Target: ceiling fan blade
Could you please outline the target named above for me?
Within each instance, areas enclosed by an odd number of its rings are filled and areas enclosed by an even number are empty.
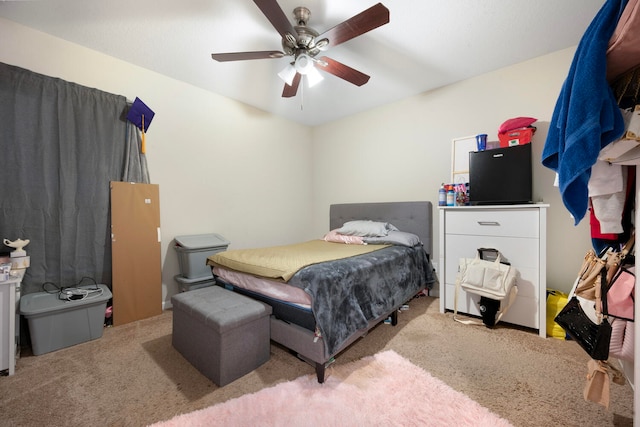
[[[286,98],[295,96],[297,92],[301,79],[301,75],[300,73],[296,73],[293,80],[291,85],[285,84],[283,91],[282,96]]]
[[[276,0],[254,0],[254,2],[268,19],[281,36],[289,41],[295,46],[298,35],[292,24],[279,5]]]
[[[325,56],[320,58],[316,63],[319,69],[341,78],[355,85],[361,86],[369,82],[370,76]]]
[[[379,3],[326,31],[315,38],[316,42],[326,38],[328,41],[326,48],[340,44],[365,33],[385,24],[389,23],[389,11],[383,4]]]
[[[284,56],[284,53],[279,51],[254,51],[252,52],[244,52],[224,53],[212,54],[212,59],[221,62],[244,60],[280,58]]]

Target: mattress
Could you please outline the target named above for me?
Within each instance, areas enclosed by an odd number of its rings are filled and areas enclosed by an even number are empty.
[[[304,290],[281,281],[274,280],[232,270],[221,267],[213,267],[212,271],[215,276],[228,284],[233,284],[235,287],[257,293],[269,298],[280,301],[293,304],[303,308],[310,309],[311,305],[311,297]]]

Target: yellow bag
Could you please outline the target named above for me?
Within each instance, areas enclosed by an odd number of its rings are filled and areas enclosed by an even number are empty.
[[[547,289],[547,299],[546,322],[546,330],[547,336],[559,339],[566,339],[566,331],[559,325],[554,320],[557,315],[565,306],[568,302],[568,295],[558,290]]]

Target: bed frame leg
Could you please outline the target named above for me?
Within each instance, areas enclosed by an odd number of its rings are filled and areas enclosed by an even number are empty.
[[[318,383],[322,384],[325,380],[325,364],[316,362],[315,367]]]
[[[394,310],[391,314],[391,324],[392,326],[396,326],[398,322],[398,310]]]

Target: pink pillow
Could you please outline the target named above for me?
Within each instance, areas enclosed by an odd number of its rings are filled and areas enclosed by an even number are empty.
[[[344,235],[337,233],[337,228],[336,230],[332,230],[323,237],[323,240],[329,242],[349,244],[358,244],[362,245],[365,244],[362,237],[360,236]]]
[[[509,119],[500,125],[498,132],[500,134],[516,129],[528,127],[532,124],[538,120],[536,118],[526,117],[517,117],[515,118]]]

